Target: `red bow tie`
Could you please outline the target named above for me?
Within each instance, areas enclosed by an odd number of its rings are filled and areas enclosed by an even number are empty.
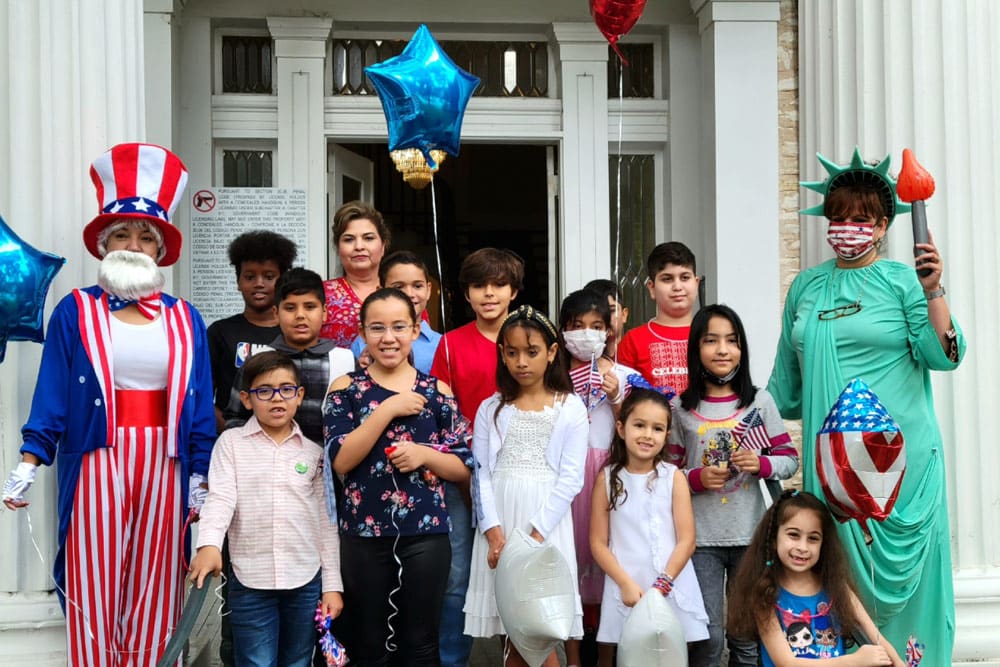
[[[127,300],[108,293],[108,301],[109,307],[112,312],[120,310],[130,305],[134,304],[142,315],[148,319],[153,320],[158,316],[161,306],[161,293],[159,292],[143,297],[137,300]]]

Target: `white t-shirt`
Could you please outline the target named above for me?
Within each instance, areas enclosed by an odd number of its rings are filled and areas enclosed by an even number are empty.
[[[157,390],[167,388],[169,361],[169,349],[164,320],[162,316],[146,324],[127,324],[111,314],[110,321],[114,383],[116,389]]]

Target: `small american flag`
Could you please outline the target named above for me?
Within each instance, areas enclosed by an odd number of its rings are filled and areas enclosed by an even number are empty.
[[[570,377],[574,387],[574,391],[587,405],[588,411],[592,411],[608,398],[602,387],[603,377],[599,369],[597,360],[595,358],[589,366],[584,365],[570,371]]]
[[[770,441],[764,421],[758,408],[754,408],[741,419],[732,432],[737,441],[739,447],[744,449],[757,450],[765,449],[770,447]]]
[[[922,642],[918,641],[916,637],[911,635],[908,639],[905,651],[907,667],[919,667],[922,660],[924,645]]]

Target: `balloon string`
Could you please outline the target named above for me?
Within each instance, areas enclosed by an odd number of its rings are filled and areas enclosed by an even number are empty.
[[[217,599],[219,603],[219,607],[217,613],[220,617],[228,616],[232,610],[228,607],[227,602],[221,591],[228,584],[228,579],[224,571],[220,571],[221,582],[214,590],[214,595]]]
[[[151,649],[132,651],[103,647],[93,633],[89,614],[74,600],[68,594],[55,580],[54,575],[49,567],[35,538],[30,512],[25,506],[22,510],[26,518],[30,541],[43,567],[48,573],[48,577],[54,585],[56,590],[62,594],[66,604],[71,606],[79,612],[85,623],[84,627],[88,637],[105,653],[116,657],[124,655],[141,655],[155,652],[167,644],[175,629],[172,625],[167,625],[165,637]],[[140,599],[144,598],[153,579],[151,576]]]
[[[62,594],[66,603],[77,609],[86,622],[85,628],[90,639],[96,642],[97,640],[91,631],[89,615],[79,606],[55,580],[54,575],[49,569],[45,559],[37,542],[34,535],[33,525],[30,513],[25,506],[23,509],[25,515],[29,534],[30,541],[43,567],[47,572],[57,591]]]
[[[195,518],[199,516],[198,511],[193,508],[190,508],[181,532],[182,538],[182,542],[186,535],[191,526],[191,525]],[[187,559],[184,547],[182,545],[181,552],[181,559],[184,572],[188,572],[190,569],[190,565]]]
[[[876,620],[875,624],[876,630],[875,645],[880,645],[881,641],[881,635],[880,618],[878,608],[878,597],[875,586],[875,574],[873,550],[873,544],[869,544],[869,560],[872,589],[873,611]]]
[[[66,605],[78,611],[84,623],[84,628],[89,639],[94,642],[101,651],[115,657],[126,655],[142,655],[150,653],[156,653],[168,643],[177,626],[167,624],[163,638],[149,649],[129,651],[114,647],[110,648],[103,645],[93,633],[91,617],[80,604],[69,595],[66,590],[61,587],[55,579],[54,573],[47,563],[35,538],[32,519],[27,507],[23,507],[29,534],[30,541],[39,560],[56,590],[61,593]],[[118,468],[121,460],[116,460],[111,469],[113,494],[116,501],[123,502],[121,496],[124,484]],[[138,597],[137,602],[146,600],[156,577],[149,572],[146,584]],[[184,560],[183,539],[181,540],[182,560]],[[189,513],[188,520],[192,519]]]
[[[391,522],[396,531],[392,549],[393,558],[398,565],[397,578],[397,586],[388,594],[388,603],[392,610],[386,620],[389,633],[385,642],[386,650],[390,652],[398,651],[398,645],[394,642],[395,632],[392,620],[399,614],[399,607],[393,602],[393,596],[401,590],[403,581],[403,565],[397,551],[401,533],[397,522],[398,502],[400,491],[396,477],[394,466],[393,469],[387,471],[391,476],[396,493],[390,499],[392,506],[390,513]]]
[[[618,69],[619,75],[619,83],[618,87],[619,97],[619,107],[617,153],[616,198],[616,231],[614,264],[615,300],[620,311],[621,302],[619,297],[623,294],[620,272],[621,239],[622,235],[621,224],[621,193],[623,127],[624,108],[623,85],[623,75],[624,63],[620,61]],[[616,341],[614,357],[614,364],[618,364],[618,346]]]
[[[441,324],[441,333],[443,334],[447,331],[445,309],[445,302],[443,276],[443,269],[439,242],[437,209],[436,204],[436,193],[433,174],[430,181],[432,213],[432,224],[434,239],[436,261],[439,285],[439,297]],[[445,352],[445,363],[450,376],[448,384],[453,386],[454,381],[451,363],[449,337],[442,336]],[[451,410],[451,432],[455,431],[455,410]]]

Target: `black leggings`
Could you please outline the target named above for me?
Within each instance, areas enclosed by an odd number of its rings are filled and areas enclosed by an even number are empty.
[[[450,567],[451,552],[448,534],[399,538],[396,554],[402,563],[402,585],[391,597],[399,612],[389,620],[393,610],[389,602],[390,593],[398,587],[400,568],[393,555],[394,537],[365,538],[352,536],[341,536],[341,571],[345,589],[345,620],[350,628],[350,643],[346,642],[352,665],[360,667],[381,667],[393,665],[440,667],[438,639],[442,603]],[[396,647],[395,652],[386,647],[387,641]],[[390,622],[393,631],[390,639]]]

